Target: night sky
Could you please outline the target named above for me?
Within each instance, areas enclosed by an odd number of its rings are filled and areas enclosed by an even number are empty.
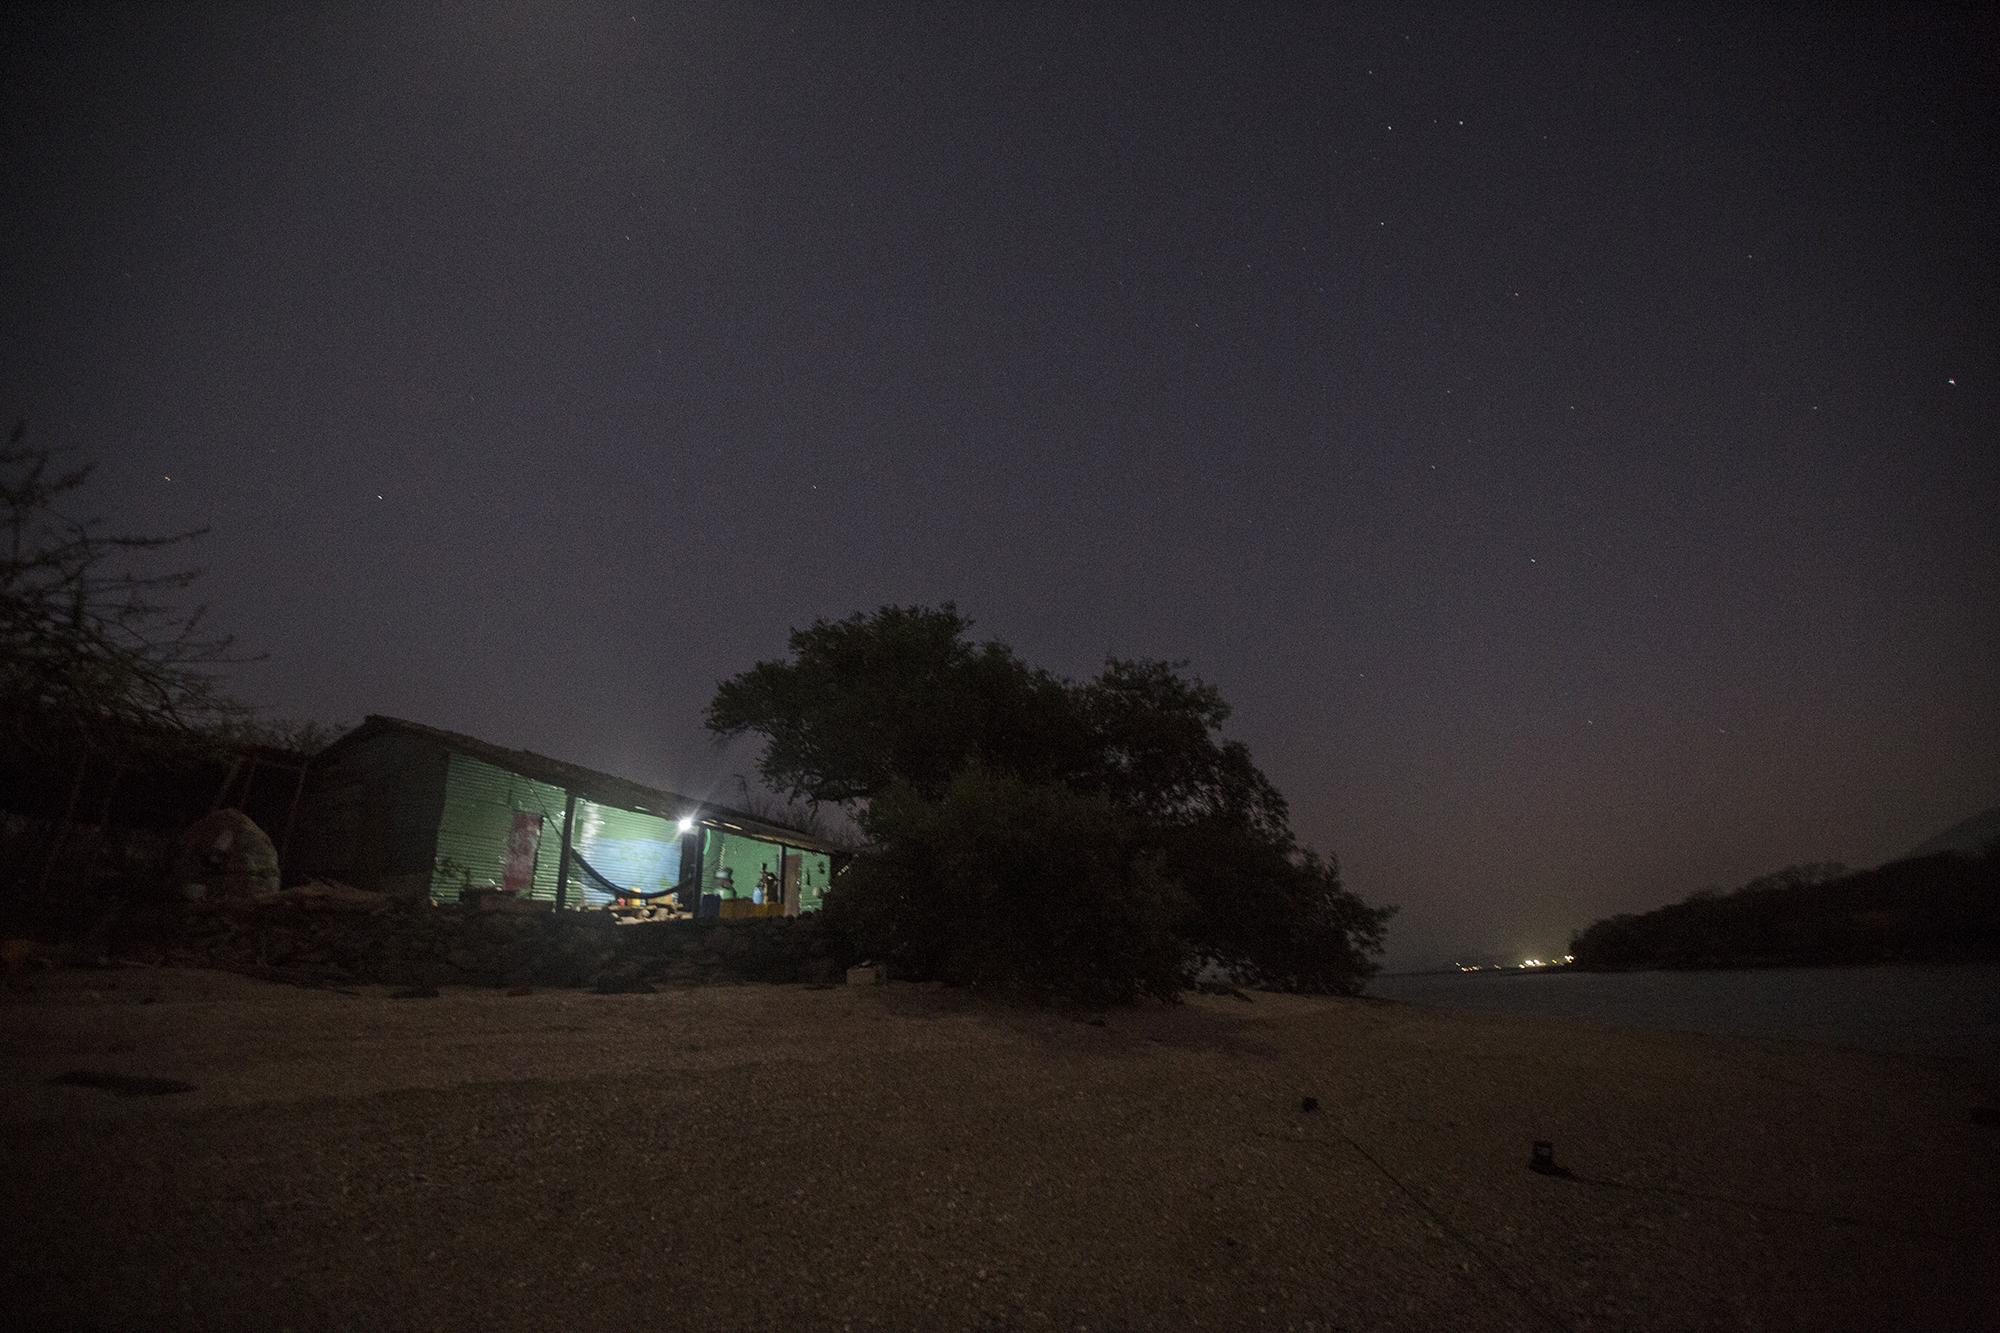
[[[135,530],[209,523],[202,597],[265,663],[239,672],[240,693],[278,715],[344,723],[387,712],[718,798],[755,752],[714,749],[699,721],[717,680],[782,651],[789,627],[883,604],[950,600],[1037,665],[1084,676],[1107,654],[1184,658],[1236,705],[1232,726],[1292,800],[1298,827],[1369,901],[1401,903],[1388,962],[1407,967],[1470,951],[1552,953],[1588,921],[1813,858],[1873,865],[2000,798],[2000,449],[1996,449],[2000,26],[1977,6],[1357,7],[1314,17],[1303,6],[745,5],[512,4],[13,8],[1,22],[6,184],[0,195],[0,416],[101,460],[96,509]]]

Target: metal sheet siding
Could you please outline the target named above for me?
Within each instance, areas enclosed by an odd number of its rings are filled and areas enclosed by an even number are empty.
[[[704,829],[703,879],[702,892],[717,893],[717,871],[725,864],[732,869],[735,892],[741,897],[749,898],[758,881],[759,871],[768,868],[774,874],[781,874],[781,857],[788,851],[802,857],[800,910],[817,910],[831,879],[831,861],[827,854],[750,836],[745,833],[709,827]]]
[[[431,895],[439,901],[455,901],[466,884],[500,883],[504,877],[506,849],[516,810],[542,814],[544,821],[530,897],[554,900],[565,795],[562,790],[458,753],[451,753],[446,770],[441,816],[436,841],[436,863]]]
[[[516,812],[541,814],[544,821],[535,861],[532,898],[554,900],[566,795],[562,789],[462,754],[452,753],[447,769],[432,894],[441,901],[455,901],[464,885],[503,881],[508,840]],[[621,886],[649,892],[672,887],[678,879],[682,843],[674,820],[620,809],[579,798],[576,805],[573,845],[599,872]],[[613,900],[572,867],[568,906],[605,906]]]
[[[802,850],[800,905],[802,911],[816,910],[821,906],[825,893],[831,884],[832,866],[830,854],[818,851]]]
[[[673,887],[678,881],[681,856],[681,839],[675,822],[658,816],[624,810],[579,799],[572,844],[598,872],[620,886],[648,893]],[[613,898],[577,872],[573,875],[582,889],[580,902],[588,906],[608,906]],[[573,888],[571,903],[580,901]]]

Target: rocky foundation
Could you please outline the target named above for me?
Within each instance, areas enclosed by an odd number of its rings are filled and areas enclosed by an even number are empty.
[[[422,988],[444,985],[591,987],[605,994],[691,984],[839,982],[846,964],[814,918],[616,923],[610,913],[500,910],[404,902],[343,886],[311,886],[244,899],[203,901],[128,911],[106,927],[96,945],[105,956],[143,962],[226,968],[315,984],[376,983]]]

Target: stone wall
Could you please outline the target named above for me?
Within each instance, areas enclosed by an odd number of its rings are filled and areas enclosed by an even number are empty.
[[[846,962],[815,917],[734,921],[663,921],[616,925],[608,913],[500,910],[397,902],[385,896],[337,886],[308,886],[247,900],[198,902],[131,910],[108,925],[100,941],[104,954],[145,962],[233,968],[315,983],[379,983],[420,987],[446,984],[587,986],[608,992],[651,989],[659,985],[749,982],[833,982],[843,975]]]

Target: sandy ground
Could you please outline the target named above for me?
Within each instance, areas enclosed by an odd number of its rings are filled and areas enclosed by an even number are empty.
[[[631,996],[453,991],[431,1000],[304,990],[209,972],[127,969],[36,974],[32,993],[0,992],[0,1132],[5,1132],[3,1301],[14,1327],[317,1329],[963,1328],[1640,1329],[2000,1328],[2000,1132],[1968,1114],[1983,1095],[1952,1067],[1836,1050],[1347,1001],[1258,996],[1079,1018],[979,1008],[958,995],[921,988],[735,987]],[[175,1079],[192,1090],[147,1096],[52,1081],[71,1071]],[[1550,1139],[1571,1180],[1528,1171],[1532,1140]]]

